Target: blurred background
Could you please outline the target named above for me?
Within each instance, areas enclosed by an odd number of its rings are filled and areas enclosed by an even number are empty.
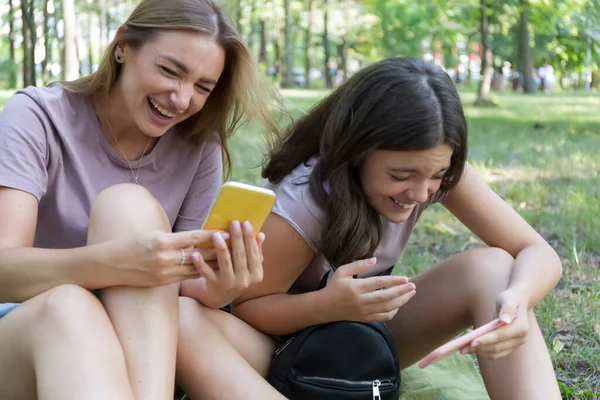
[[[415,56],[440,66],[452,77],[462,97],[470,128],[470,162],[496,191],[549,241],[563,259],[564,275],[556,289],[535,309],[556,368],[564,399],[600,399],[600,187],[600,0],[225,0],[225,6],[271,83],[279,90],[290,117],[297,118],[331,90],[365,65],[387,57]],[[16,89],[30,85],[43,86],[54,80],[72,80],[96,70],[103,51],[138,0],[0,0],[0,109]],[[413,275],[435,265],[454,253],[483,244],[439,205],[422,217],[403,259],[397,265],[396,272]],[[439,376],[407,370],[404,396],[408,399],[486,399],[480,379],[467,377],[477,368],[472,359],[466,364],[455,357],[438,366]],[[247,125],[235,136],[232,145],[234,167],[232,179],[261,185],[260,166],[265,148],[258,128]],[[425,396],[415,397],[415,384],[428,381],[418,390]]]

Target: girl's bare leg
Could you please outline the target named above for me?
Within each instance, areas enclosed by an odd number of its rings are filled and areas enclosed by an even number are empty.
[[[477,327],[497,317],[496,298],[499,293],[507,288],[514,260],[506,251],[496,248],[487,248],[468,251],[451,258],[439,266],[415,278],[416,294],[407,304],[403,306],[389,324],[401,354],[400,361],[403,368],[416,362],[430,351],[451,339],[466,328],[473,325]],[[529,331],[526,343],[506,357],[496,360],[479,357],[479,362],[486,387],[492,399],[521,400],[548,400],[561,398],[551,361],[534,313],[529,311]]]
[[[206,308],[195,300],[181,296],[180,301],[180,326],[177,357],[177,382],[191,398],[196,400],[229,399],[260,400],[284,400],[285,398],[269,385],[265,379],[275,347],[274,341],[266,335],[258,331],[239,319],[223,311]]]

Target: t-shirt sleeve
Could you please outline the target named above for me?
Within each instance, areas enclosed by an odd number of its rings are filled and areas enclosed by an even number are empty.
[[[186,231],[200,229],[206,218],[212,204],[216,198],[222,183],[223,176],[222,149],[220,140],[216,135],[204,143],[202,160],[199,164],[194,178],[185,198],[173,228],[174,231]]]
[[[0,115],[0,186],[21,190],[31,194],[40,200],[46,191],[48,180],[47,165],[48,161],[47,140],[47,132],[53,129],[48,117],[36,101],[25,92],[18,92],[8,101]]]
[[[298,171],[294,171],[291,176],[286,177],[283,181],[276,185],[267,184],[267,187],[274,191],[277,197],[272,212],[286,220],[305,240],[316,254],[318,253],[321,240],[321,236],[325,221],[324,220],[325,215],[312,198],[307,181],[307,176],[298,176]]]

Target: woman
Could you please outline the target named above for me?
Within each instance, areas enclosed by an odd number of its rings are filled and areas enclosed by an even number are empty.
[[[4,307],[0,323],[0,399],[42,398],[47,399],[168,399],[173,397],[178,316],[178,292],[192,284],[195,295],[208,307],[220,307],[230,302],[243,288],[262,279],[260,247],[265,236],[255,237],[251,226],[234,223],[230,234],[199,230],[223,179],[222,153],[228,162],[227,140],[243,120],[257,117],[273,130],[265,97],[258,83],[258,68],[227,15],[211,0],[143,0],[117,32],[96,73],[75,81],[57,83],[46,89],[27,88],[16,93],[0,115],[0,303],[23,303]],[[212,239],[217,249],[199,254],[192,246]],[[231,235],[232,256],[223,240]],[[211,264],[218,264],[218,275],[209,270]]]
[[[467,127],[460,100],[449,77],[440,68],[416,59],[400,58],[378,62],[353,76],[289,129],[287,137],[273,150],[263,174],[279,198],[263,230],[269,239],[264,248],[264,280],[234,301],[234,316],[207,308],[194,301],[181,302],[178,377],[186,389],[198,398],[211,393],[229,376],[223,371],[232,371],[237,378],[227,386],[230,399],[277,397],[260,376],[266,375],[275,346],[269,335],[288,335],[311,325],[335,321],[386,321],[396,341],[402,369],[407,367],[470,326],[480,326],[498,317],[505,321],[506,325],[472,342],[461,352],[477,354],[487,390],[493,399],[561,399],[552,365],[532,308],[557,284],[562,266],[554,250],[514,211],[488,187],[467,162]],[[490,247],[466,251],[410,280],[400,276],[372,276],[395,264],[402,254],[416,221],[429,205],[438,201]],[[318,290],[323,277],[329,278],[325,288]],[[220,354],[218,365],[211,354]],[[202,334],[205,340],[193,340]]]

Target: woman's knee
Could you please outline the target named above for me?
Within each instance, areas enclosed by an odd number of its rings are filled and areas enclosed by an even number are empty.
[[[129,184],[119,184],[105,189],[95,199],[91,208],[88,235],[88,243],[95,243],[113,238],[121,234],[129,234],[133,230],[145,231],[150,229],[169,230],[170,226],[169,220],[160,204],[147,189],[139,185]]]
[[[106,312],[99,300],[89,291],[79,286],[67,284],[55,287],[41,295],[40,301],[33,305],[35,309],[34,312],[36,320],[44,326],[44,330],[49,329],[53,329],[62,335],[66,335],[79,334],[83,331],[97,332],[98,327],[104,325],[105,327],[110,326],[110,321]]]

